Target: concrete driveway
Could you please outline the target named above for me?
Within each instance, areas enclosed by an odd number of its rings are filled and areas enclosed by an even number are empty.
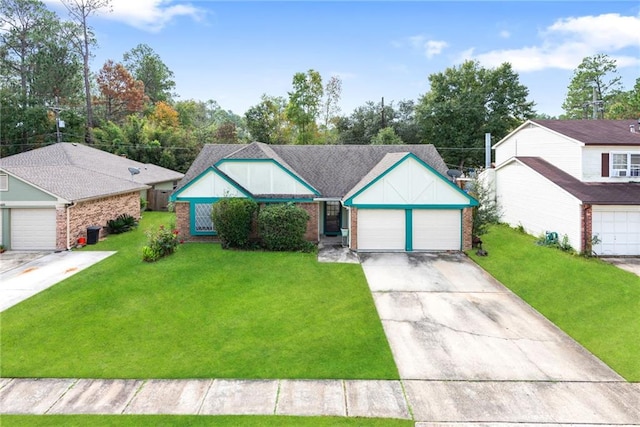
[[[0,274],[0,312],[5,310],[92,265],[115,253],[104,251],[86,251],[80,252],[64,251],[53,253],[34,253],[6,252],[0,255],[2,266]]]
[[[640,424],[640,384],[628,384],[616,373],[481,269],[463,254],[419,254],[389,253],[361,255],[361,262],[416,420],[446,422],[508,422]]]

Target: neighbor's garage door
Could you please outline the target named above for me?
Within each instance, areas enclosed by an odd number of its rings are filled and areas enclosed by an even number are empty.
[[[461,217],[460,210],[418,210],[414,209],[412,214],[413,220],[413,250],[461,250]]]
[[[55,209],[11,209],[11,248],[14,250],[52,250],[56,248],[56,213]]]
[[[636,256],[640,255],[640,206],[593,206],[592,213],[592,234],[598,236],[601,242],[593,246],[594,251],[599,255],[631,255]]]
[[[399,250],[404,251],[406,242],[405,225],[405,221],[406,217],[405,210],[387,209],[359,209],[357,215],[358,226],[357,233],[357,240],[358,250],[363,251],[395,251]]]

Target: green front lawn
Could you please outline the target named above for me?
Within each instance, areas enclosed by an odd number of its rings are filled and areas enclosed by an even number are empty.
[[[93,415],[53,415],[47,416],[1,415],[0,421],[3,426],[19,426],[23,427],[47,426],[76,426],[83,427],[89,425],[93,427],[110,426],[128,427],[149,426],[157,427],[166,426],[190,426],[243,427],[269,427],[273,426],[286,427],[395,427],[411,427],[415,423],[410,420],[363,418],[329,417],[262,416],[178,416],[152,415],[148,416],[130,415],[99,416]]]
[[[107,239],[82,250],[119,250],[116,254],[0,314],[2,328],[0,373],[4,377],[162,378],[307,378],[398,379],[398,373],[363,273],[359,265],[317,263],[315,254],[226,251],[215,244],[185,244],[173,255],[154,263],[141,262],[141,248],[146,242],[144,229],[170,220],[172,214],[147,212],[139,229]]]
[[[535,245],[535,237],[524,234],[505,226],[495,226],[483,238],[483,247],[490,255],[486,257],[478,257],[473,250],[468,254],[483,268],[629,381],[640,382],[640,278],[632,273],[624,271],[599,259],[589,259],[566,253],[559,250]]]

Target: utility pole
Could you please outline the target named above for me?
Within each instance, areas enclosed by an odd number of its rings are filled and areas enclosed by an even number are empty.
[[[55,100],[55,104],[52,108],[55,114],[56,128],[56,142],[59,143],[61,142],[61,138],[60,127],[64,128],[65,126],[64,122],[61,122],[59,117],[59,113],[64,109],[58,106],[58,98],[56,95]]]
[[[598,99],[597,89],[596,86],[593,86],[592,96],[592,100],[586,102],[582,104],[584,114],[584,118],[587,119],[588,117],[588,109],[591,105],[592,111],[592,119],[596,121],[599,117],[599,113],[604,111],[604,101]]]
[[[385,97],[382,97],[381,104],[381,127],[382,129],[386,128],[385,117],[384,98]]]

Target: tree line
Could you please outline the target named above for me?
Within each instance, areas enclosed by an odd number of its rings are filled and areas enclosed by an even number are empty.
[[[486,68],[476,61],[468,61],[429,76],[430,90],[415,100],[369,101],[346,116],[339,109],[343,81],[336,75],[324,80],[320,73],[312,69],[294,74],[290,90],[284,97],[265,94],[241,116],[223,108],[214,100],[179,100],[175,90],[174,74],[150,46],[139,44],[123,54],[122,58],[107,60],[95,74],[90,72],[89,61],[98,42],[88,22],[96,12],[110,10],[112,0],[62,0],[70,19],[60,18],[39,0],[4,0],[0,5],[0,156],[6,156],[56,142],[84,142],[110,152],[184,172],[205,143],[243,143],[255,140],[270,144],[434,144],[450,167],[467,168],[483,164],[484,133],[490,133],[498,141],[528,118],[552,118],[534,110],[534,102],[528,101],[529,91],[508,62],[494,68]],[[623,90],[614,60],[602,53],[582,60],[569,84],[561,118],[640,118],[640,77],[630,91]]]

